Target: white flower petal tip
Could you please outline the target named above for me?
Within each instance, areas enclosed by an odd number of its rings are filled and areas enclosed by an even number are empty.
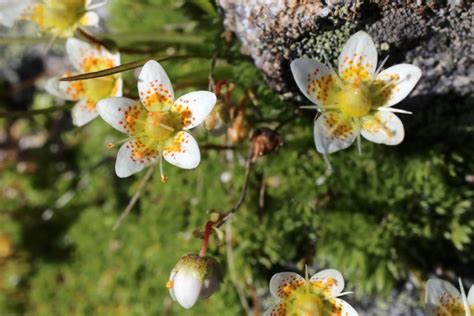
[[[291,286],[298,285],[304,283],[304,278],[298,274],[293,272],[282,272],[276,274],[271,278],[269,286],[271,294],[276,298],[280,297],[284,294],[285,290],[285,286]]]
[[[140,123],[139,121],[143,120],[146,115],[145,109],[137,101],[121,97],[111,97],[102,100],[97,103],[96,109],[102,119],[114,128],[123,133],[131,134],[136,131]]]
[[[377,77],[375,81],[384,81],[388,88],[386,89],[387,97],[383,105],[381,106],[391,106],[396,104],[406,98],[416,85],[422,76],[422,72],[420,68],[414,65],[410,64],[399,64],[383,70]]]
[[[336,310],[338,310],[338,311],[337,315],[352,316],[357,316],[359,315],[357,311],[348,303],[340,299],[337,298],[335,299],[336,303]]]
[[[139,75],[138,82],[138,88],[140,99],[142,103],[148,111],[161,111],[169,109],[172,105],[174,101],[174,92],[169,78],[166,72],[160,64],[154,60],[149,60],[143,67]]]
[[[460,289],[461,291],[461,297],[465,312],[466,316],[472,316],[471,311],[470,305],[464,289],[464,287],[461,278],[458,279]]]
[[[178,302],[183,308],[188,309],[192,308],[199,299],[205,299],[211,296],[218,288],[222,279],[222,274],[220,264],[214,258],[206,256],[204,258],[194,254],[188,254],[180,259],[171,273],[170,278],[166,286],[169,290],[172,299]]]
[[[320,284],[329,289],[333,296],[339,296],[344,288],[345,284],[344,279],[342,275],[338,270],[332,269],[327,269],[319,272],[314,275],[310,278],[310,282],[316,282]]]
[[[314,125],[314,138],[317,151],[322,154],[329,154],[347,148],[353,144],[357,136],[357,130],[351,120],[340,113],[333,112],[329,112],[318,117]]]
[[[25,10],[30,3],[31,0],[2,0],[0,3],[0,25],[3,25],[7,27],[12,27],[16,21]]]
[[[128,141],[121,146],[117,155],[116,163],[115,168],[116,175],[120,178],[125,178],[130,176],[141,171],[146,167],[155,162],[159,155],[157,151],[146,149],[141,149],[145,146],[136,139]]]
[[[330,69],[325,65],[317,61],[303,58],[300,58],[293,61],[290,66],[295,82],[302,93],[311,101],[319,106],[323,106],[327,101],[324,97],[326,91],[334,87],[336,78]]]
[[[216,104],[217,99],[215,94],[211,92],[205,91],[196,91],[184,95],[177,99],[174,103],[172,107],[171,111],[179,112],[181,116],[182,120],[183,129],[190,129],[202,123],[211,112]]]
[[[119,52],[109,52],[105,47],[91,44],[74,38],[69,38],[66,42],[66,48],[67,54],[71,62],[76,69],[77,70],[83,72],[89,72],[102,70],[120,65],[121,58]],[[120,75],[116,76],[120,78]]]
[[[192,135],[186,132],[182,131],[177,133],[175,137],[168,142],[164,148],[163,156],[166,161],[180,168],[185,169],[194,169],[199,165],[200,161],[200,152],[199,147],[196,141]]]
[[[474,307],[474,285],[472,286],[471,286],[470,290],[469,290],[467,299],[470,305]]]
[[[362,122],[361,135],[366,139],[372,142],[380,144],[391,145],[396,145],[400,144],[403,140],[405,134],[403,124],[399,118],[395,115],[389,112],[383,111],[379,111],[373,115],[362,118]]]
[[[339,62],[338,71],[342,79],[347,80],[353,80],[356,76],[367,77],[375,72],[377,65],[377,51],[374,43],[371,37],[366,32],[360,31],[351,36],[344,46],[339,57],[338,64]]]
[[[71,113],[74,126],[80,127],[85,125],[90,122],[98,116],[98,113],[96,109],[96,105],[94,102],[83,99],[76,103],[76,104],[73,108]]]
[[[74,96],[66,91],[70,91],[71,82],[65,82],[59,81],[59,77],[54,77],[52,78],[47,79],[43,87],[45,91],[54,96],[58,98],[66,100],[75,101],[77,100],[79,96]]]
[[[439,311],[441,308],[446,315],[454,315],[454,311],[459,311],[460,308],[463,308],[461,293],[450,283],[446,281],[437,279],[429,279],[426,285],[425,300],[425,308],[427,316],[436,316],[440,315]]]
[[[98,27],[100,19],[98,14],[90,11],[85,14],[84,14],[80,20],[80,24],[85,26],[89,26]]]

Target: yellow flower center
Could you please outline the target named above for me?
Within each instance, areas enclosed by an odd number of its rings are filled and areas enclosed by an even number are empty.
[[[172,133],[176,131],[177,129],[176,119],[172,117],[169,112],[148,112],[148,114],[145,123],[145,131],[146,135],[156,141],[162,141],[170,137]]]
[[[370,92],[366,85],[357,82],[355,83],[346,85],[339,91],[337,95],[337,99],[339,106],[340,110],[345,114],[351,117],[360,117],[364,116],[369,113],[372,107],[372,102]]]
[[[287,312],[289,315],[316,316],[326,315],[328,311],[332,311],[334,307],[334,303],[333,299],[322,284],[318,283],[312,284],[306,281],[305,283],[293,290],[287,291],[288,296],[285,300],[287,304]]]
[[[97,102],[105,98],[115,94],[114,88],[116,83],[116,78],[112,76],[107,77],[101,77],[83,81],[84,89],[84,94],[91,100]]]
[[[57,36],[65,37],[72,36],[74,30],[77,26],[81,18],[85,12],[85,0],[70,0],[66,1],[46,0],[41,4],[36,4],[33,8],[31,18],[39,27],[42,31],[49,32]]]

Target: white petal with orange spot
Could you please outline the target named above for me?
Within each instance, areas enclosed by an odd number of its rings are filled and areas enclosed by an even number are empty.
[[[102,46],[89,44],[89,43],[73,38],[69,38],[66,43],[66,51],[71,62],[76,69],[82,72],[86,72],[102,70],[120,65],[120,52],[112,53],[110,52]]]
[[[331,90],[335,88],[335,79],[331,73],[331,70],[325,65],[317,61],[309,59],[300,58],[293,61],[290,66],[294,78],[301,92],[310,100],[317,105],[324,106],[328,104],[328,95],[331,95]]]
[[[299,286],[304,283],[304,278],[298,274],[293,272],[283,272],[275,274],[271,279],[269,286],[270,292],[274,297],[278,298],[282,298],[288,296],[293,290]]]
[[[286,316],[286,312],[285,305],[284,303],[277,303],[268,308],[263,315],[264,316]]]
[[[149,60],[143,67],[140,73],[138,81],[138,89],[141,101],[148,111],[158,111],[167,110],[174,103],[174,94],[172,85],[167,74],[161,65],[157,62],[153,60]]]
[[[175,137],[165,145],[164,150],[163,156],[166,161],[180,168],[187,169],[191,169],[195,168],[199,165],[200,161],[200,152],[199,147],[196,141],[192,135],[184,131],[182,131],[177,133]]]
[[[99,115],[96,110],[96,106],[95,102],[86,99],[82,99],[76,103],[72,109],[71,113],[73,122],[74,125],[79,127],[84,125],[88,123],[94,119]]]
[[[319,272],[314,275],[310,278],[310,282],[319,282],[329,289],[333,296],[338,296],[343,290],[345,285],[344,280],[342,274],[338,270],[332,269],[327,269]]]
[[[76,101],[83,97],[84,97],[84,88],[82,82],[78,81],[59,81],[59,78],[55,77],[47,80],[43,88],[49,93],[59,98],[71,101]]]
[[[350,37],[344,46],[338,60],[338,69],[340,77],[344,80],[354,80],[357,78],[365,79],[375,72],[377,65],[377,53],[375,45],[371,37],[366,32],[360,31]]]
[[[318,117],[314,125],[314,136],[316,148],[319,153],[325,154],[329,154],[349,147],[355,140],[358,132],[355,127],[351,119],[343,114],[334,112],[327,112]]]
[[[335,301],[338,311],[339,309],[339,313],[337,313],[337,315],[346,316],[358,316],[358,312],[348,303],[343,300],[336,298]]]
[[[437,311],[442,310],[444,314],[449,315],[453,310],[457,308],[462,307],[461,295],[459,291],[450,283],[442,280],[436,279],[429,279],[426,286],[425,301],[425,309],[428,316],[438,316]]]
[[[146,167],[155,162],[158,156],[158,152],[143,148],[144,147],[138,140],[134,139],[123,144],[119,150],[116,161],[115,168],[116,175],[121,178],[125,178],[142,170]]]
[[[378,111],[373,115],[369,115],[362,118],[362,122],[361,135],[366,139],[372,142],[380,144],[393,145],[397,145],[403,141],[405,134],[403,124],[399,118],[392,113],[383,111]]]
[[[388,97],[385,103],[380,106],[391,106],[396,104],[403,100],[413,89],[418,82],[421,77],[422,73],[421,69],[415,65],[407,64],[398,64],[387,69],[383,71],[377,76],[376,80],[381,80],[387,83],[388,85],[387,89],[383,92],[388,93]],[[389,85],[391,81],[393,84]]]
[[[182,122],[183,129],[190,129],[198,125],[203,122],[206,117],[210,114],[215,105],[216,101],[216,96],[214,93],[207,91],[196,91],[184,95],[177,99],[174,103],[172,107],[171,111],[176,111],[181,114]]]
[[[116,129],[124,133],[133,134],[138,131],[141,123],[145,120],[146,114],[145,108],[138,102],[131,99],[120,97],[109,97],[98,102],[96,107],[98,112],[102,119]]]

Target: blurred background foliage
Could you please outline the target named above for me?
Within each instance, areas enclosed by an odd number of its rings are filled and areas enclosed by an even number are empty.
[[[166,165],[169,182],[163,185],[155,174],[131,214],[117,231],[112,230],[113,225],[135,191],[143,173],[128,179],[118,179],[113,172],[116,149],[108,150],[106,144],[122,137],[99,119],[82,128],[73,128],[68,111],[17,119],[1,119],[0,168],[0,315],[243,315],[245,306],[261,311],[270,304],[268,281],[274,273],[286,270],[303,271],[305,263],[316,269],[335,268],[342,272],[355,295],[347,299],[356,303],[368,298],[383,300],[410,281],[421,291],[425,280],[434,273],[450,277],[474,278],[473,214],[474,170],[472,127],[461,130],[432,133],[436,122],[418,113],[403,118],[407,128],[407,139],[398,147],[375,146],[364,141],[362,157],[354,148],[330,156],[335,173],[327,175],[323,159],[315,151],[312,136],[313,112],[300,113],[280,130],[285,140],[284,146],[276,153],[257,161],[251,174],[247,199],[233,220],[223,227],[226,235],[223,241],[213,237],[209,251],[224,265],[225,277],[221,289],[208,300],[200,302],[188,312],[172,302],[165,286],[169,273],[181,255],[199,250],[200,241],[192,233],[207,221],[210,210],[225,211],[237,201],[242,185],[249,130],[265,126],[273,127],[295,114],[296,104],[284,102],[268,88],[252,61],[240,54],[238,41],[225,33],[215,7],[209,1],[111,0],[105,22],[109,32],[99,37],[114,41],[118,47],[153,51],[153,55],[186,54],[205,56],[205,59],[181,59],[163,63],[179,95],[194,89],[207,89],[211,57],[217,50],[220,58],[215,70],[215,78],[233,85],[232,102],[237,109],[246,108],[243,126],[230,121],[228,127],[241,132],[242,137],[232,142],[227,136],[214,136],[201,128],[196,134],[201,144],[236,145],[236,150],[203,150],[200,168],[188,172]],[[48,108],[58,103],[40,89],[12,94],[7,80],[3,79],[0,97],[2,111]],[[133,70],[125,73],[127,95],[136,95],[136,81]],[[124,63],[146,57],[136,53],[122,55]],[[472,98],[465,98],[465,104],[455,105],[472,113]],[[57,42],[49,55],[63,55],[62,43]],[[26,56],[12,70],[20,75]],[[447,112],[446,122],[464,114]],[[2,55],[8,55],[6,46]]]

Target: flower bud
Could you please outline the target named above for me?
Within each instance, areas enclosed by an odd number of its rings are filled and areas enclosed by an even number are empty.
[[[209,256],[201,257],[195,254],[189,254],[180,258],[180,259],[172,271],[167,286],[174,301],[176,301],[184,308],[189,309],[194,305],[199,298],[205,299],[212,295],[218,288],[222,278],[221,266],[215,258]]]
[[[255,161],[260,157],[267,154],[275,151],[283,144],[283,140],[280,134],[276,131],[272,129],[268,128],[263,128],[256,130],[252,136],[251,140],[252,152],[252,160]]]
[[[227,128],[225,124],[226,113],[224,105],[222,101],[218,100],[212,111],[206,118],[203,123],[203,126],[215,136],[219,136],[225,133]]]

